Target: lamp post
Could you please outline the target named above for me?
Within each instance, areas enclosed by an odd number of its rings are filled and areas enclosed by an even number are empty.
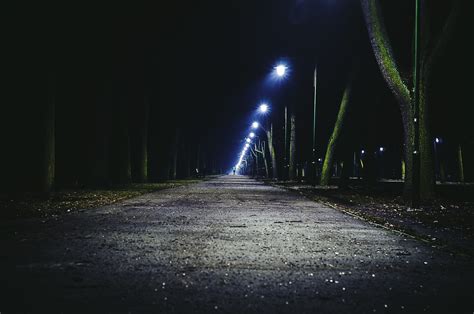
[[[313,169],[312,173],[313,179],[313,184],[316,185],[316,179],[317,173],[316,175],[317,170],[316,161],[316,116],[317,94],[317,65],[315,66],[314,75],[314,90],[313,111],[313,119],[312,140],[312,161]]]
[[[419,208],[420,204],[420,163],[419,140],[419,111],[420,89],[420,80],[419,76],[420,68],[420,59],[419,48],[421,43],[420,36],[421,18],[420,20],[421,0],[415,0],[415,12],[414,35],[414,54],[413,93],[412,111],[413,115],[413,142],[412,161],[412,177],[411,202],[411,207],[415,208]]]
[[[288,161],[287,155],[288,141],[288,109],[286,105],[285,104],[284,113],[284,163],[283,168],[284,172],[283,179],[286,179],[287,175]],[[276,75],[278,78],[282,78],[286,77],[288,68],[285,64],[281,63],[276,66],[275,65],[274,71]]]

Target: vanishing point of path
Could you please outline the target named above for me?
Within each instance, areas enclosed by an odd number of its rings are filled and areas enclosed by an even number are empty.
[[[20,312],[137,313],[363,313],[473,313],[473,259],[430,247],[426,244],[371,224],[309,200],[297,194],[240,176],[224,176],[196,184],[149,194],[117,204],[72,214],[46,221],[36,219],[0,223],[0,274],[2,289],[0,304],[0,313]]]

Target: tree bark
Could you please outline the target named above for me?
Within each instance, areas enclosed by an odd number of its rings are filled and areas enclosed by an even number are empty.
[[[268,143],[268,147],[270,155],[272,166],[272,173],[273,179],[277,179],[278,178],[278,174],[277,163],[276,153],[273,140],[273,124],[270,124],[270,129],[266,131],[267,139]]]
[[[294,113],[292,113],[290,119],[290,130],[289,151],[289,180],[294,180],[296,175],[296,118]]]
[[[269,171],[268,164],[266,156],[266,151],[265,142],[263,141],[260,145],[259,143],[259,150],[255,144],[255,151],[261,154],[263,159],[264,163],[266,178],[269,178]]]
[[[370,40],[377,63],[386,82],[399,104],[402,120],[404,135],[405,177],[404,196],[409,197],[413,188],[413,171],[412,162],[414,125],[411,104],[413,99],[409,89],[399,73],[385,27],[378,0],[360,0]],[[454,5],[435,45],[431,44],[428,40],[424,40],[421,55],[420,88],[420,109],[419,113],[420,141],[420,200],[434,198],[434,168],[431,138],[429,123],[429,104],[427,100],[430,74],[434,61],[441,53],[447,45],[449,35],[452,31],[454,22],[460,7],[460,1],[454,1]],[[428,38],[427,26],[423,25],[424,38]],[[435,47],[430,52],[428,47]],[[428,19],[424,18],[425,24]]]
[[[342,129],[347,107],[349,100],[351,92],[352,81],[350,80],[345,89],[344,92],[337,117],[333,131],[328,143],[322,169],[320,184],[324,186],[328,185],[331,177],[332,168],[333,162],[333,158],[334,152],[336,148],[338,138]]]

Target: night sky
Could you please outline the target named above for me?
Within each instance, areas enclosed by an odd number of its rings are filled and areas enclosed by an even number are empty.
[[[171,128],[178,126],[198,138],[203,138],[221,167],[228,169],[235,163],[254,111],[263,99],[272,105],[270,120],[275,124],[277,134],[282,133],[284,105],[292,106],[297,114],[297,139],[300,161],[308,160],[310,155],[313,93],[313,70],[317,62],[319,70],[317,136],[318,156],[322,154],[333,125],[343,90],[349,75],[356,68],[354,90],[342,139],[341,149],[353,151],[363,148],[369,143],[389,147],[395,157],[400,155],[401,137],[400,117],[397,105],[381,76],[368,40],[359,1],[252,0],[214,1],[216,0],[158,2],[136,5],[103,4],[85,5],[38,3],[38,7],[20,11],[10,34],[16,49],[12,64],[18,69],[11,79],[22,81],[29,76],[33,85],[35,74],[46,68],[54,68],[64,85],[58,93],[58,115],[69,116],[66,126],[87,124],[87,114],[79,119],[73,108],[95,107],[84,95],[94,95],[101,78],[113,75],[120,83],[115,85],[114,92],[127,89],[129,99],[141,93],[149,95],[151,107],[151,124],[155,125],[155,136],[167,139]],[[467,9],[459,19],[455,34],[434,72],[432,92],[433,135],[448,139],[463,136],[463,142],[472,142],[472,93],[467,92],[472,86],[472,39],[472,22],[466,17],[473,5],[465,3]],[[402,72],[408,72],[411,60],[411,0],[383,4],[388,31]],[[275,64],[282,60],[288,63],[290,74],[284,82],[270,83],[268,77]],[[447,2],[429,8],[435,13],[435,29],[447,15]],[[81,131],[60,131],[57,141],[68,142],[72,133]],[[71,101],[73,93],[81,96]]]

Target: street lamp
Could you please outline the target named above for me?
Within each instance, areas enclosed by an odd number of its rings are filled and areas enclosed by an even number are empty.
[[[259,123],[255,121],[256,122],[253,122],[251,126],[253,129],[257,129],[259,127]]]
[[[287,66],[283,65],[285,64],[280,64],[275,67],[275,72],[278,77],[284,77],[286,74],[287,70]]]
[[[250,132],[249,135],[250,138],[254,138],[255,137],[255,133],[254,132]]]
[[[260,105],[258,110],[259,110],[260,113],[267,113],[267,112],[269,108],[267,104],[264,103]]]

